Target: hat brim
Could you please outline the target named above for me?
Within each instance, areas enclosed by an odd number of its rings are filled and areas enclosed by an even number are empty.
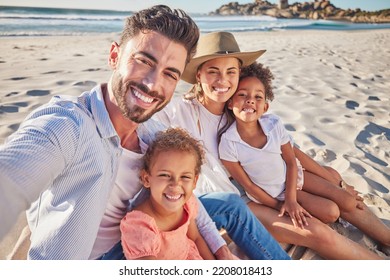
[[[227,57],[233,57],[237,58],[242,61],[242,66],[247,66],[251,64],[257,60],[266,50],[258,50],[260,51],[246,52],[226,53],[218,54],[214,54],[198,57],[193,58],[187,65],[181,77],[182,80],[191,84],[197,84],[196,75],[197,71],[200,65],[207,61],[217,58]]]

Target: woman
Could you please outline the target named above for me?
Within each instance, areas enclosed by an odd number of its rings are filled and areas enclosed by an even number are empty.
[[[199,41],[196,55],[187,66],[182,76],[183,80],[194,85],[187,96],[174,99],[165,109],[155,115],[157,119],[171,126],[179,126],[188,130],[194,137],[203,141],[206,149],[206,162],[202,170],[203,178],[199,180],[196,191],[209,214],[219,227],[217,214],[212,207],[212,202],[204,198],[211,192],[237,192],[236,188],[231,183],[218,158],[218,145],[217,136],[218,130],[227,120],[221,119],[226,101],[232,96],[238,85],[240,68],[249,64],[261,55],[264,51],[241,53],[233,35],[226,32],[216,32],[202,36]],[[310,218],[308,226],[303,229],[295,228],[288,216],[278,217],[279,213],[273,209],[249,201],[248,206],[264,225],[279,242],[296,244],[311,248],[319,253],[322,257],[330,259],[379,259],[379,256],[334,231],[328,226],[315,218]],[[308,169],[314,168],[315,164],[306,156],[300,154],[298,149],[297,154],[298,159],[302,158],[303,164],[307,164]],[[236,45],[235,50],[230,49],[230,45]]]

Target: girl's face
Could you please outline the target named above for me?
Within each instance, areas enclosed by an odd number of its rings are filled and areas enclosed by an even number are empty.
[[[195,188],[198,177],[195,173],[196,163],[196,156],[189,152],[179,151],[165,151],[157,153],[154,160],[151,161],[150,174],[143,170],[141,173],[141,179],[145,187],[150,189],[151,196],[150,197],[152,203],[155,209],[161,214],[167,214],[175,212],[181,209],[191,196]]]
[[[229,101],[228,108],[233,111],[237,121],[249,122],[253,121],[257,122],[258,118],[262,116],[268,109],[268,102],[266,102],[265,93],[265,89],[263,84],[260,80],[255,77],[247,77],[240,81],[236,92],[233,96]]]
[[[204,93],[204,104],[207,109],[207,104],[217,103],[220,105],[224,105],[227,100],[233,95],[236,90],[238,83],[239,79],[240,63],[238,59],[233,57],[225,58],[218,58],[210,60],[204,63],[198,71],[197,76],[197,80],[201,83],[202,89]]]

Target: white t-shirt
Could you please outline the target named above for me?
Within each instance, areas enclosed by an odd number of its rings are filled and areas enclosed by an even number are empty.
[[[227,173],[219,159],[217,137],[218,128],[221,116],[212,114],[200,103],[196,99],[190,100],[186,100],[181,97],[174,97],[168,105],[161,111],[153,115],[153,119],[160,121],[167,126],[176,127],[180,127],[187,130],[194,138],[203,142],[206,153],[206,160],[202,167],[201,173],[199,177],[196,189],[194,191],[196,195],[200,195],[213,192],[229,192],[239,194],[238,189],[231,183]]]
[[[99,230],[89,259],[95,259],[99,257],[104,253],[111,249],[113,245],[120,241],[121,237],[121,233],[119,227],[121,220],[129,209],[129,199],[135,198],[137,194],[142,188],[141,182],[136,178],[139,178],[139,172],[143,164],[142,158],[148,146],[140,140],[139,142],[141,148],[142,154],[136,153],[123,148],[119,163],[117,176],[108,201],[107,206],[100,225]]]
[[[267,137],[267,143],[263,148],[259,149],[251,146],[242,140],[237,130],[236,123],[233,123],[227,131],[222,135],[219,147],[219,151],[221,159],[233,162],[239,162],[250,178],[252,182],[259,186],[271,196],[275,198],[282,194],[285,188],[286,172],[286,165],[281,155],[281,146],[289,142],[291,138],[277,115],[267,114],[258,119],[260,124]]]

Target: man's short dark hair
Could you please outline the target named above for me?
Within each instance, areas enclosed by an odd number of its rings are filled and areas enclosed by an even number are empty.
[[[172,9],[164,5],[157,5],[150,8],[139,11],[126,19],[124,28],[120,40],[120,45],[125,44],[130,39],[142,32],[153,31],[160,33],[173,41],[184,46],[187,51],[187,64],[196,52],[196,47],[199,37],[199,28],[189,15],[186,14],[183,10],[177,9]]]

